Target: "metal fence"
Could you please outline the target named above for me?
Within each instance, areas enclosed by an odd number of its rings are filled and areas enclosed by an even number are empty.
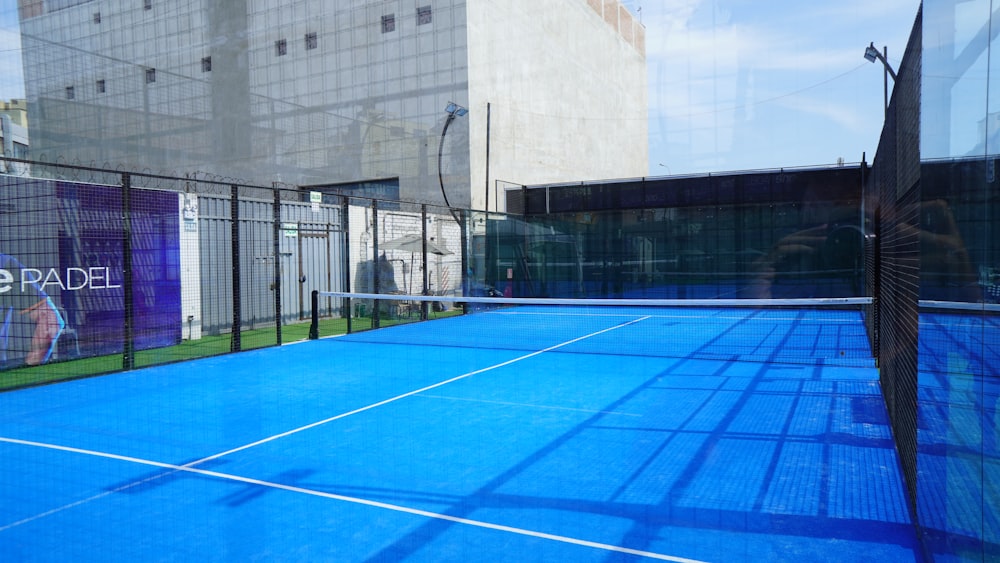
[[[0,320],[5,320],[0,338],[0,388],[9,388],[274,345],[307,337],[313,290],[460,295],[471,286],[467,268],[473,221],[469,211],[300,190],[293,186],[254,186],[219,178],[195,176],[181,177],[9,159],[2,168],[15,173],[0,176],[0,257]],[[317,314],[330,318],[346,316],[341,303],[323,302]]]
[[[920,169],[919,135],[921,19],[919,13],[898,75],[891,103],[886,112],[886,118],[876,157],[866,184],[866,211],[871,214],[875,232],[875,244],[867,261],[872,265],[867,284],[875,302],[869,317],[869,330],[879,363],[882,388],[904,474],[909,490],[911,507],[915,507],[917,474],[917,338],[918,326],[917,307],[920,282],[920,244],[918,227],[920,223]]]

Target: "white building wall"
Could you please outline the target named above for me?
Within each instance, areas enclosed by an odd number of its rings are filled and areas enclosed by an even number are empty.
[[[21,12],[27,93],[33,128],[34,158],[87,162],[180,175],[196,171],[266,185],[276,181],[288,184],[319,185],[398,177],[400,199],[437,204],[444,203],[444,192],[453,207],[486,207],[486,103],[492,105],[490,180],[539,183],[644,175],[647,171],[645,82],[642,29],[616,0],[337,0],[243,0],[179,2],[153,0],[148,10],[134,0],[90,0],[47,13],[43,2]],[[443,139],[449,100],[470,108],[469,116],[454,119]],[[418,7],[431,6],[430,22],[419,20]],[[307,48],[306,35],[316,33],[315,48]],[[392,15],[392,30],[383,30],[383,18]],[[201,64],[211,56],[210,72]]]
[[[289,184],[345,183],[378,178],[399,178],[400,198],[442,204],[437,171],[437,140],[445,120],[444,107],[450,99],[467,104],[465,0],[343,0],[239,0],[181,3],[153,0],[150,9],[129,0],[81,1],[68,8],[46,12],[43,2],[22,13],[23,45],[28,99],[38,133],[35,156],[56,160],[94,162],[176,174],[198,171],[265,185],[277,180]],[[454,124],[441,159],[449,181],[468,184],[467,124]],[[419,21],[417,5],[431,5],[430,21]],[[469,206],[467,194],[458,193],[454,205]],[[383,17],[393,16],[392,28],[383,32]],[[306,35],[315,34],[314,48],[307,48]],[[211,56],[211,71],[204,70],[202,60]],[[155,71],[155,83],[146,79],[148,71]],[[286,42],[281,55],[276,47],[279,41]]]
[[[406,235],[420,235],[424,232],[421,225],[423,215],[415,209],[380,209],[378,213],[377,234],[380,247],[379,256],[384,254],[391,267],[395,291],[399,293],[418,295],[422,293],[424,273],[421,252],[386,249],[387,244]],[[440,255],[428,253],[427,273],[429,292],[436,295],[457,295],[461,293],[461,231],[450,215],[441,215],[439,209],[430,209],[427,214],[426,234],[428,242],[444,249],[451,254]],[[350,223],[349,242],[351,291],[356,292],[369,292],[373,291],[371,270],[365,263],[375,260],[374,243],[376,233],[372,209],[366,206],[350,205],[348,215]],[[381,292],[388,293],[387,280],[382,280]]]
[[[201,288],[202,284],[198,226],[198,196],[194,194],[178,194],[179,206],[179,231],[181,278],[181,309],[182,339],[195,340],[202,338]]]
[[[469,50],[471,187],[474,209],[486,209],[486,152],[487,138],[486,105],[490,103],[489,144],[489,209],[495,209],[495,180],[526,184],[644,176],[648,174],[647,84],[644,48],[644,28],[615,0],[506,0],[502,2],[470,2],[469,19],[470,46]]]
[[[0,112],[0,144],[3,156],[16,159],[25,159],[29,157],[28,150],[29,144],[27,128],[15,123],[14,118],[9,114]],[[30,173],[30,167],[23,163],[4,161],[0,163],[0,172],[11,174],[26,174]]]

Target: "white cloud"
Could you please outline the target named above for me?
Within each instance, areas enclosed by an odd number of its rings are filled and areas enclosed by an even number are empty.
[[[865,68],[864,49],[871,41],[890,46],[890,62],[901,58],[920,0],[885,0],[875,4],[854,0],[814,3],[795,0],[771,0],[765,3],[722,0],[686,0],[644,7],[650,91],[651,163],[679,161],[725,167],[725,162],[746,162],[745,150],[789,159],[782,165],[816,164],[833,160],[831,145],[850,155],[874,148],[881,130],[882,69]],[[753,139],[759,144],[748,144],[745,139]],[[655,151],[670,151],[666,156]]]
[[[851,104],[847,102],[839,103],[807,96],[791,96],[775,102],[789,112],[812,117],[819,122],[827,123],[832,127],[842,128],[851,131],[864,131],[868,121],[861,116]]]

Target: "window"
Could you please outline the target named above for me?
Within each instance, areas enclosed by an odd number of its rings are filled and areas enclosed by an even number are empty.
[[[202,72],[210,72],[212,69],[212,60],[210,56],[208,57],[203,57],[201,60],[201,68]]]
[[[285,39],[280,39],[275,42],[275,50],[277,56],[283,56],[287,54],[287,43]]]
[[[144,0],[144,9],[147,10],[151,10],[152,8],[152,0]]]
[[[318,45],[318,39],[317,35],[314,31],[313,33],[307,33],[305,36],[305,46],[306,50],[316,49]]]
[[[96,11],[93,15],[93,23],[96,24],[100,24],[101,22],[101,13]]]
[[[432,23],[432,9],[430,5],[425,6],[417,7],[417,25],[424,25]]]
[[[395,19],[394,14],[391,14],[382,16],[382,33],[389,33],[395,31]]]
[[[65,92],[66,98],[67,100],[71,100],[75,99],[75,90],[73,86],[68,86],[70,87],[66,87]]]
[[[96,89],[97,93],[105,93],[106,91],[106,81],[103,79],[101,79],[96,81]]]
[[[148,84],[156,82],[156,73],[155,68],[150,68],[145,70],[145,82]]]

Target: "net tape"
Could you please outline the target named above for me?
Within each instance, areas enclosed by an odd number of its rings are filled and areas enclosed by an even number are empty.
[[[699,307],[738,308],[742,307],[759,308],[770,308],[779,307],[802,308],[871,305],[873,300],[869,297],[757,299],[633,299],[599,298],[536,298],[416,295],[336,292],[319,292],[319,296],[325,298],[426,302],[430,303],[439,302],[464,303],[490,305],[542,305],[587,306],[670,307]]]

